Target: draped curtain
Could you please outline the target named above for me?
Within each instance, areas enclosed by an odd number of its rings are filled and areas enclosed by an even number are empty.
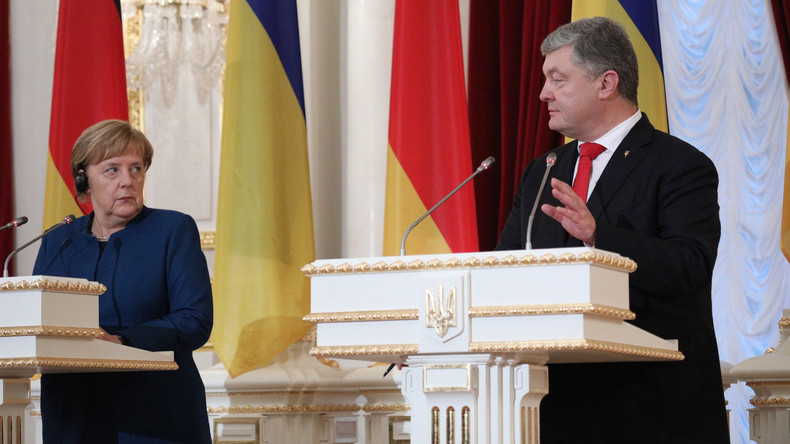
[[[763,353],[778,342],[778,321],[788,304],[790,267],[780,250],[780,231],[787,132],[788,104],[785,75],[768,0],[728,0],[700,2],[696,0],[666,0],[658,2],[663,53],[669,128],[672,134],[687,141],[707,154],[716,164],[720,177],[719,196],[722,233],[713,281],[713,309],[720,355],[723,364],[736,364]],[[751,393],[742,383],[725,392],[731,411],[732,443],[748,442],[747,411]]]
[[[475,178],[475,194],[477,209],[480,250],[486,251],[494,248],[512,205],[514,194],[522,172],[529,162],[538,156],[563,143],[562,136],[548,128],[548,114],[546,104],[540,102],[539,95],[543,82],[542,67],[543,59],[539,47],[545,36],[561,25],[571,21],[571,0],[471,0],[470,8],[468,75],[468,95],[472,158],[475,165],[489,156],[494,156],[497,162],[494,169]]]
[[[4,224],[13,218],[13,191],[12,154],[10,112],[10,65],[9,0],[0,0],[0,226]],[[7,229],[0,232],[0,258],[4,258],[14,249],[14,229]]]

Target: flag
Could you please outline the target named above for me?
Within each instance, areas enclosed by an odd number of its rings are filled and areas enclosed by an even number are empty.
[[[46,175],[43,226],[47,228],[69,214],[82,213],[73,198],[76,194],[70,168],[70,158],[73,145],[81,133],[90,126],[102,120],[111,119],[128,120],[128,110],[122,24],[119,0],[100,0],[88,2],[82,0],[61,0],[59,8],[49,143],[49,152]],[[82,204],[86,212],[91,211],[90,204]]]
[[[657,6],[655,0],[574,0],[572,6],[572,20],[588,17],[602,16],[610,18],[625,27],[635,50],[639,64],[639,75],[638,100],[640,109],[645,112],[656,129],[668,132],[667,114]]]
[[[212,340],[215,349],[232,378],[257,368],[305,335],[312,327],[301,320],[310,311],[309,280],[299,269],[314,260],[314,246],[304,100],[296,4],[295,0],[238,0],[231,3],[229,14],[226,74],[214,273],[215,323]]]
[[[472,166],[458,0],[397,0],[395,13],[388,155],[387,160],[384,236],[384,255],[394,255],[400,251],[402,237],[409,226],[474,171]],[[406,251],[411,254],[479,251],[473,186],[465,186],[414,229],[409,236]]]

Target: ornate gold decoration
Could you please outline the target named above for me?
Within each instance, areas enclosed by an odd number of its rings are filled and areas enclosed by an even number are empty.
[[[317,357],[363,356],[397,355],[408,354],[415,354],[419,352],[418,344],[398,344],[394,345],[382,345],[360,346],[333,346],[321,347],[317,346],[312,348],[310,352],[311,355]]]
[[[353,266],[346,262],[336,268],[337,273],[349,273],[353,271]]]
[[[335,369],[339,368],[339,364],[337,361],[324,357],[318,356],[320,357],[316,357],[316,360],[320,363],[331,368],[335,368]]]
[[[363,406],[361,410],[365,412],[380,412],[401,411],[405,411],[410,410],[410,406],[407,404],[396,403],[392,404],[378,403],[376,404],[367,404]]]
[[[21,326],[19,327],[0,327],[0,337],[11,336],[58,336],[81,337],[103,337],[103,331],[99,328],[64,327],[36,326]]]
[[[471,444],[471,412],[469,406],[464,406],[462,409],[461,420],[462,444]]]
[[[99,283],[78,283],[48,278],[40,278],[30,282],[22,280],[15,283],[9,280],[0,283],[0,291],[28,291],[32,290],[41,291],[49,291],[67,293],[73,293],[99,295],[103,294],[106,290],[105,286]]]
[[[446,409],[446,443],[455,443],[455,409],[451,406]]]
[[[367,263],[363,261],[355,266],[354,269],[355,272],[367,272],[371,270],[371,266]]]
[[[786,386],[790,385],[790,381],[786,380],[782,381],[752,381],[746,382],[746,385],[750,387],[761,386]]]
[[[559,263],[559,260],[556,255],[549,253],[543,255],[539,257],[538,262],[538,263],[543,264],[555,264]],[[570,262],[565,262],[568,263]]]
[[[343,312],[319,313],[311,313],[303,317],[303,322],[314,323],[354,322],[367,321],[380,321],[403,320],[417,320],[419,316],[417,309],[404,309],[400,310]]]
[[[433,406],[431,410],[431,444],[440,444],[440,432],[439,434],[440,426],[440,410],[437,406]]]
[[[312,264],[305,264],[300,270],[306,275],[311,275],[318,274],[318,268]]]
[[[340,395],[345,395],[349,392],[340,390],[334,391],[328,391],[322,390],[319,392],[315,390],[298,390],[282,391],[259,391],[243,392],[239,391],[217,392],[207,392],[205,397],[219,398],[230,397],[234,398],[245,397],[278,397],[298,395],[303,396],[313,396],[319,393],[322,395],[331,395],[335,394]],[[400,393],[398,390],[393,393]]]
[[[481,262],[480,259],[476,258],[475,256],[464,261],[463,263],[465,267],[470,267],[472,268],[481,266]]]
[[[416,259],[414,260],[408,264],[408,269],[413,270],[417,270],[424,269],[426,265],[422,260]]]
[[[332,405],[324,405],[320,404],[314,405],[288,405],[255,405],[237,406],[233,405],[228,407],[224,406],[214,407],[208,406],[206,411],[210,414],[258,413],[318,413],[341,412],[356,412],[362,409],[359,405],[349,404],[342,405],[338,404]]]
[[[422,367],[423,375],[423,392],[451,392],[464,391],[469,392],[472,388],[471,386],[472,374],[471,364],[468,363],[464,364],[427,364]],[[451,386],[431,387],[427,387],[426,383],[428,380],[428,371],[437,369],[458,369],[465,370],[466,374],[466,384],[462,386]]]
[[[637,265],[633,260],[606,253],[589,251],[584,251],[578,254],[567,252],[557,256],[551,253],[547,253],[540,256],[530,253],[520,258],[510,255],[501,258],[491,255],[482,259],[474,256],[462,261],[457,258],[451,258],[445,261],[438,258],[431,259],[426,262],[416,259],[406,265],[401,258],[395,259],[390,263],[381,260],[371,266],[364,262],[340,270],[328,263],[323,265],[319,268],[312,264],[308,264],[302,267],[302,272],[307,275],[342,273],[358,273],[392,271],[453,269],[463,267],[471,268],[486,267],[502,267],[532,265],[536,266],[558,264],[592,264],[631,273],[636,270]]]
[[[786,327],[790,327],[790,318],[786,318],[784,317],[779,319],[778,326],[781,328]]]
[[[523,257],[519,260],[519,264],[522,265],[534,265],[539,263],[538,258],[538,257],[533,254],[527,254],[527,255]]]
[[[389,270],[389,266],[386,262],[382,261],[378,261],[380,262],[377,262],[371,266],[372,270],[372,271],[381,272]]]
[[[260,443],[260,417],[223,417],[221,418],[215,418],[213,422],[213,442],[229,442],[225,440],[220,441],[219,430],[219,426],[225,424],[244,424],[253,426],[254,433],[253,434],[253,439],[249,441],[233,441],[237,444],[250,443]]]
[[[587,303],[580,304],[557,304],[535,305],[511,306],[489,306],[473,307],[469,309],[469,317],[487,317],[510,316],[541,315],[552,314],[593,314],[617,319],[632,320],[636,318],[635,314],[629,310],[609,306]]]
[[[174,362],[166,362],[140,360],[130,361],[95,359],[55,358],[32,358],[25,358],[0,359],[0,368],[50,367],[71,368],[97,369],[118,370],[124,369],[135,370],[178,370],[178,365]]]
[[[135,14],[130,16],[124,16],[122,22],[123,30],[124,52],[125,58],[128,58],[134,51],[140,39],[142,28],[142,8],[138,7]],[[129,123],[135,128],[145,133],[144,122],[144,93],[142,89],[127,89],[127,93],[129,117]]]
[[[445,302],[443,284],[439,283],[438,299],[430,289],[425,288],[426,317],[426,327],[433,328],[439,337],[443,339],[450,327],[457,327],[457,319],[456,315],[457,309],[457,304],[456,289],[454,286],[450,291]]]
[[[604,341],[581,339],[577,340],[524,341],[500,342],[486,342],[470,343],[469,352],[482,352],[489,353],[523,351],[558,351],[589,350],[657,359],[668,360],[684,360],[684,355],[679,351],[667,350],[650,347],[617,344]]]
[[[336,270],[334,266],[330,264],[326,264],[318,268],[319,273],[322,274],[334,273]]]
[[[444,268],[444,262],[438,259],[434,258],[426,263],[425,266],[429,269],[437,269]]]
[[[493,256],[490,256],[482,260],[482,265],[491,267],[492,266],[496,266],[500,265],[500,261],[497,257]]]
[[[200,235],[201,248],[204,250],[213,250],[215,247],[215,243],[216,231],[202,231],[198,234]]]
[[[790,399],[780,396],[772,396],[768,397],[755,397],[750,400],[750,403],[755,407],[790,407]]]
[[[512,255],[508,255],[500,260],[500,264],[503,265],[519,265],[519,259]]]

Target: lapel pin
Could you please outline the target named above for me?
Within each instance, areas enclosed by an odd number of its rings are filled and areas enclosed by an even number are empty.
[[[629,156],[630,152],[630,150],[626,150],[624,153],[624,158],[627,158]]]

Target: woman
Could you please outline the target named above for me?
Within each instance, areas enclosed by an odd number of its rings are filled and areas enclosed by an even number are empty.
[[[93,212],[55,231],[43,239],[34,268],[34,274],[84,278],[104,284],[108,290],[99,298],[99,323],[105,334],[102,339],[151,351],[173,351],[179,369],[175,371],[154,371],[44,375],[41,399],[44,441],[63,443],[211,443],[204,387],[191,354],[208,340],[213,322],[212,296],[206,260],[201,250],[196,224],[189,216],[174,211],[151,209],[142,205],[145,174],[152,161],[153,149],[147,138],[124,121],[108,120],[89,127],[75,143],[71,158],[71,169],[79,199],[92,202]]]

